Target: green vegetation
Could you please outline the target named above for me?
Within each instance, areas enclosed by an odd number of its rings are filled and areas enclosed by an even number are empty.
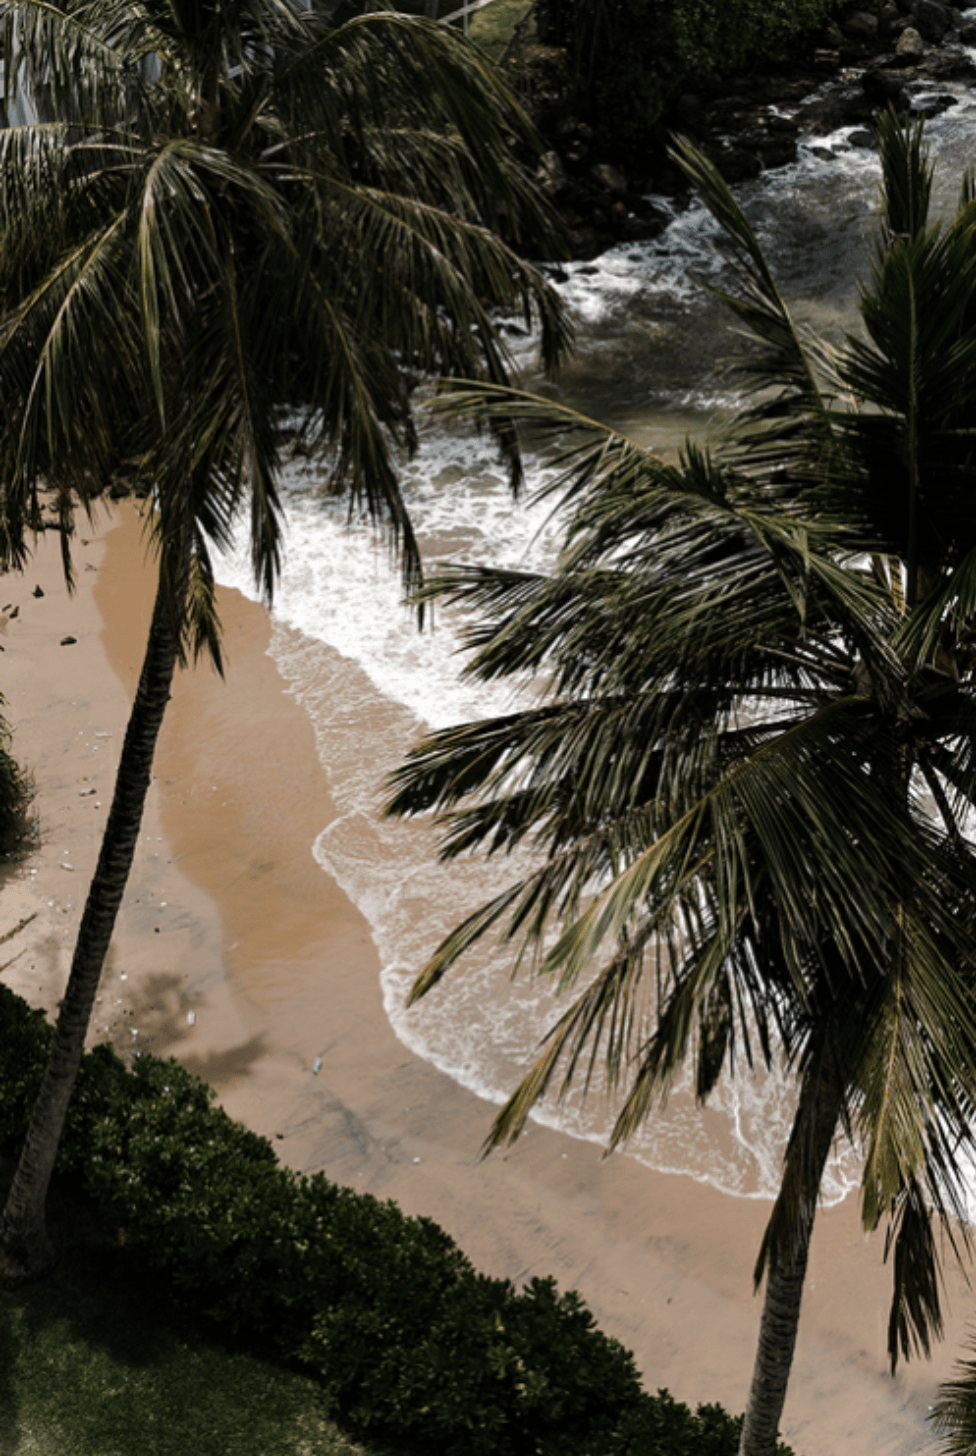
[[[469,39],[483,50],[496,62],[500,59],[516,27],[528,16],[533,0],[493,0],[490,4],[475,12],[469,19]]]
[[[688,146],[676,157],[719,227],[725,289],[713,288],[750,340],[738,361],[745,402],[712,453],[690,443],[675,465],[555,403],[510,390],[459,388],[454,410],[483,421],[494,409],[557,441],[569,514],[565,547],[551,573],[454,566],[423,593],[468,608],[473,677],[540,684],[524,708],[431,734],[394,777],[393,814],[439,813],[445,858],[533,849],[532,868],[447,936],[413,987],[422,996],[486,933],[565,994],[536,1061],[495,1121],[491,1142],[512,1141],[543,1094],[601,1081],[620,1097],[612,1145],[622,1144],[655,1109],[685,1066],[703,1102],[724,1076],[750,1076],[755,1064],[786,1067],[797,1089],[781,1182],[755,1265],[765,1300],[741,1456],[771,1456],[786,1392],[822,1175],[834,1139],[849,1138],[864,1156],[860,1217],[867,1232],[885,1223],[894,1279],[887,1341],[892,1366],[941,1337],[940,1244],[968,1250],[967,1187],[976,1150],[976,847],[968,831],[976,804],[976,458],[976,193],[969,173],[949,219],[929,221],[932,178],[919,127],[902,127],[892,110],[879,125],[883,184],[875,236],[858,301],[861,329],[833,349],[794,321],[746,217],[712,165]]]
[[[478,1274],[447,1234],[429,1219],[408,1218],[394,1205],[280,1168],[269,1144],[213,1106],[211,1090],[175,1062],[138,1056],[129,1071],[108,1047],[84,1056],[57,1166],[62,1188],[93,1201],[80,1248],[95,1230],[94,1278],[108,1289],[157,1278],[173,1302],[173,1326],[160,1316],[159,1329],[138,1331],[138,1309],[157,1311],[153,1299],[134,1300],[118,1318],[135,1321],[132,1339],[103,1337],[84,1316],[85,1296],[74,1289],[84,1274],[70,1247],[47,1295],[27,1291],[8,1298],[6,1307],[25,1311],[17,1327],[52,1343],[58,1363],[92,1343],[91,1378],[114,1380],[109,1361],[130,1352],[134,1366],[161,1363],[177,1379],[185,1341],[200,1360],[218,1360],[217,1337],[245,1341],[248,1352],[312,1376],[334,1414],[358,1436],[395,1441],[399,1450],[448,1456],[734,1456],[741,1422],[712,1406],[693,1414],[662,1391],[654,1398],[641,1391],[630,1354],[599,1331],[577,1295],[559,1293],[551,1280],[534,1280],[524,1291]],[[0,1151],[17,1145],[34,1101],[52,1031],[43,1015],[0,987]],[[306,1385],[285,1383],[273,1398],[300,1423],[317,1420]],[[46,1410],[60,1420],[60,1397],[51,1393]],[[187,1342],[186,1321],[198,1332]]]
[[[215,1337],[205,1339],[172,1304],[164,1280],[148,1271],[143,1258],[120,1240],[117,1225],[70,1183],[59,1179],[52,1189],[50,1215],[61,1252],[55,1276],[0,1295],[0,1360],[3,1370],[0,1409],[0,1448],[6,1456],[132,1456],[229,1456],[355,1456],[365,1449],[340,1432],[328,1415],[320,1383]]]
[[[596,129],[601,138],[638,159],[656,136],[655,127],[663,113],[680,95],[738,71],[758,68],[806,43],[840,7],[839,0],[544,0],[538,27],[547,44],[564,52],[568,109]]]
[[[29,778],[14,760],[10,750],[11,734],[4,720],[0,717],[0,854],[9,856],[14,853],[22,843],[27,832],[29,807],[33,796],[33,789]]]

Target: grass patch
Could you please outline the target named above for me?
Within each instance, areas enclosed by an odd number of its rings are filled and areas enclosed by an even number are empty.
[[[317,1383],[262,1358],[258,1352],[226,1344],[196,1329],[172,1307],[162,1280],[145,1270],[138,1255],[119,1243],[117,1229],[106,1229],[99,1210],[83,1196],[62,1185],[52,1189],[48,1218],[61,1258],[49,1277],[15,1292],[0,1292],[0,1451],[6,1456],[220,1456],[355,1456],[379,1449],[349,1440],[328,1417],[323,1393]]]

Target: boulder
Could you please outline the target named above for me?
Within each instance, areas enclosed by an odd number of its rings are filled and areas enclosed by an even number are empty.
[[[593,182],[604,191],[616,194],[624,194],[627,190],[627,179],[619,169],[606,162],[597,164],[590,168],[589,175]]]
[[[906,57],[913,61],[922,58],[926,48],[921,35],[918,30],[910,26],[903,31],[896,44],[895,49],[897,56]]]
[[[897,73],[883,70],[868,70],[863,73],[860,79],[860,83],[866,97],[871,104],[881,108],[892,104],[899,113],[907,110],[909,105],[903,77]]]
[[[841,28],[844,35],[851,39],[859,42],[870,41],[877,38],[879,26],[878,15],[865,11],[859,11],[854,13],[842,22]],[[938,3],[938,0],[932,0],[932,3]]]
[[[918,67],[919,75],[931,79],[947,81],[952,80],[967,80],[976,77],[976,64],[967,54],[960,52],[930,52],[923,57]]]
[[[914,24],[922,39],[936,45],[941,43],[956,21],[950,7],[939,0],[916,0],[914,11]]]
[[[848,134],[847,141],[849,146],[858,149],[871,149],[877,145],[877,138],[873,133],[862,129]]]
[[[927,96],[912,102],[912,115],[929,119],[939,115],[958,103],[958,98],[950,94],[943,93],[932,96]]]
[[[550,150],[542,155],[536,174],[536,179],[544,192],[551,196],[556,196],[565,190],[567,186],[567,177],[564,164],[558,152],[554,150]]]
[[[666,223],[657,218],[630,216],[619,225],[618,233],[621,240],[627,242],[636,242],[655,240],[664,230]]]
[[[812,97],[799,108],[796,117],[802,135],[831,133],[842,127],[866,121],[871,116],[871,107],[866,97],[859,93],[852,94],[832,90],[826,94]]]
[[[884,4],[878,14],[878,33],[880,37],[887,37],[893,34],[896,28],[903,20],[896,4],[892,3]]]
[[[724,148],[711,158],[726,182],[732,184],[755,179],[762,172],[762,165],[758,155],[739,147]]]
[[[697,130],[706,124],[705,112],[702,102],[696,94],[687,93],[679,97],[674,109],[675,116],[682,125],[691,129]]]
[[[840,48],[843,44],[843,34],[835,21],[831,20],[826,25],[823,30],[823,39],[825,46],[835,50]]]
[[[959,34],[959,39],[962,44],[968,46],[976,46],[976,21],[969,21],[961,27]]]
[[[767,136],[760,144],[757,149],[760,160],[765,168],[774,168],[791,164],[797,160],[797,144],[796,137],[781,133],[774,133]]]

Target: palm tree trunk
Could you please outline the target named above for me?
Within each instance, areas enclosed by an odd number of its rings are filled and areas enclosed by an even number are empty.
[[[764,1302],[751,1387],[740,1440],[739,1456],[775,1456],[780,1423],[796,1344],[804,1284],[819,1187],[839,1117],[840,1103],[830,1079],[822,1078],[817,1095],[811,1186],[814,1192],[803,1200],[794,1229],[794,1238],[788,1255],[768,1264]]]
[[[177,653],[170,615],[159,586],[144,661],[118,767],[114,795],[94,876],[90,887],[49,1058],[21,1156],[0,1223],[0,1280],[9,1285],[43,1274],[55,1258],[45,1225],[46,1196],[106,954],[134,857],[149,785],[156,742],[170,694]]]

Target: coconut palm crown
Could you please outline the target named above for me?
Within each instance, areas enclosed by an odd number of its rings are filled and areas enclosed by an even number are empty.
[[[865,331],[834,350],[797,326],[741,210],[711,165],[687,146],[677,156],[721,227],[730,283],[719,292],[750,339],[738,366],[746,403],[714,454],[690,444],[675,465],[548,401],[486,388],[458,392],[456,409],[518,417],[555,439],[570,515],[565,547],[551,574],[451,567],[426,589],[470,609],[473,677],[533,676],[532,704],[508,715],[444,730],[422,742],[394,778],[390,813],[438,812],[445,857],[532,848],[538,865],[451,934],[415,982],[413,997],[427,993],[475,940],[491,932],[566,994],[567,1007],[490,1131],[490,1146],[516,1137],[539,1098],[599,1079],[619,1094],[611,1145],[621,1144],[666,1096],[678,1066],[690,1060],[701,1100],[725,1070],[739,1077],[780,1057],[794,1073],[798,1097],[781,1180],[755,1270],[766,1286],[759,1345],[742,1437],[742,1456],[773,1456],[795,1342],[808,1249],[823,1169],[835,1137],[852,1139],[865,1156],[860,1210],[867,1230],[885,1221],[894,1274],[889,1357],[927,1349],[941,1331],[939,1224],[952,1245],[964,1246],[965,1172],[976,1141],[976,853],[971,837],[976,786],[976,208],[967,179],[955,214],[943,224],[928,221],[931,174],[921,136],[890,115],[881,122],[883,188],[870,277],[858,303]]]
[[[427,375],[470,375],[501,385],[510,366],[493,311],[512,308],[540,323],[543,357],[552,365],[569,337],[557,298],[514,247],[561,250],[560,228],[523,167],[538,145],[526,116],[474,50],[447,28],[396,14],[366,15],[339,26],[294,0],[11,0],[1,5],[6,116],[35,118],[0,130],[0,546],[7,562],[23,562],[26,533],[40,525],[41,489],[53,492],[60,514],[67,569],[72,515],[123,464],[151,493],[146,525],[159,568],[159,587],[147,651],[101,854],[84,915],[48,1072],[0,1231],[7,1277],[33,1272],[49,1260],[42,1204],[103,961],[134,850],[159,727],[176,663],[205,650],[221,665],[211,554],[245,521],[255,574],[270,599],[281,553],[280,471],[290,449],[322,460],[324,488],[385,528],[412,584],[420,564],[397,478],[397,456],[415,445],[413,387]]]

